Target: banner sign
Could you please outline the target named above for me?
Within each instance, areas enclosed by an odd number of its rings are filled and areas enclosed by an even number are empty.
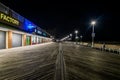
[[[20,22],[16,19],[12,17],[8,16],[8,15],[1,12],[0,13],[0,22],[1,22],[14,26],[19,26]]]

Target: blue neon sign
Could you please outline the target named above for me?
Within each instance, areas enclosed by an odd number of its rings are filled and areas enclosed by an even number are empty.
[[[31,32],[29,33],[34,32],[34,30],[36,27],[33,23],[26,19],[25,18],[24,25],[24,30],[29,32]]]

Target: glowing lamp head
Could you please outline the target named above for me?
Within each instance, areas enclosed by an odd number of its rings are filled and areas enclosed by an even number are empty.
[[[75,31],[76,35],[78,32],[76,29]]]
[[[94,21],[92,21],[91,24],[94,25],[97,23]]]

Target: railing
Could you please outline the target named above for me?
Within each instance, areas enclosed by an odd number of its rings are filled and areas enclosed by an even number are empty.
[[[93,48],[101,50],[101,51],[105,51],[115,53],[120,54],[120,44],[118,45],[114,44],[116,45],[112,44],[105,44],[95,43]],[[91,47],[91,43],[84,42],[79,44],[86,46]]]

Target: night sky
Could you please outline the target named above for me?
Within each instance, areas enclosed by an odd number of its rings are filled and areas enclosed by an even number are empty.
[[[55,2],[55,3],[49,0],[50,1],[28,0],[1,0],[0,2],[1,2],[12,9],[31,21],[35,24],[39,26],[43,29],[44,29],[51,34],[57,38],[61,38],[72,33],[74,34],[74,30],[79,30],[79,36],[82,35],[83,35],[83,40],[87,41],[91,41],[91,37],[92,27],[90,23],[92,20],[96,20],[95,31],[96,34],[95,39],[97,41],[120,41],[120,20],[120,8],[119,4],[116,3],[118,2],[114,2],[94,1],[96,2],[89,1],[83,2],[80,0],[80,2],[59,2]]]

